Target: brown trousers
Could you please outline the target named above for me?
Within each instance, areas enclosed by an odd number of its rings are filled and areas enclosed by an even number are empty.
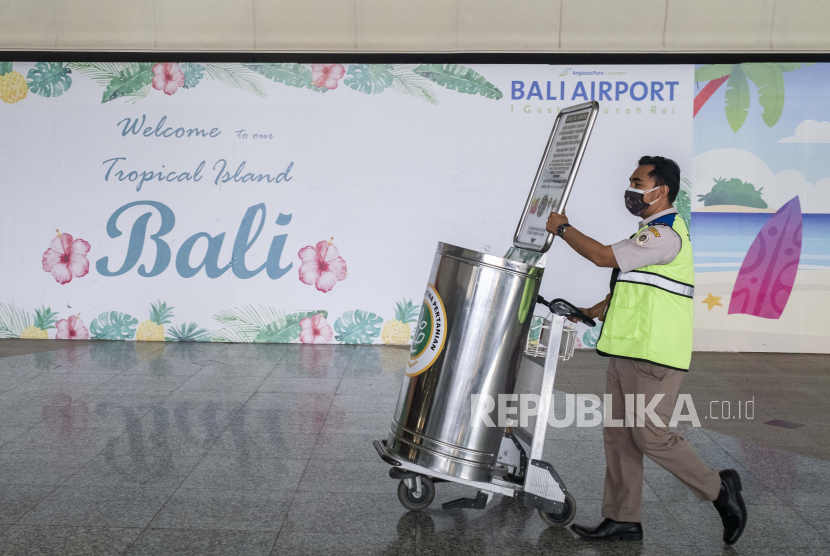
[[[607,374],[607,393],[611,395],[612,407],[611,416],[615,419],[625,419],[625,394],[644,394],[646,407],[655,394],[665,394],[654,410],[665,426],[659,428],[646,415],[644,426],[604,427],[604,445],[607,465],[602,510],[602,517],[625,522],[640,522],[643,484],[643,458],[644,454],[678,478],[701,500],[713,501],[717,498],[721,484],[719,474],[704,463],[686,440],[668,427],[674,408],[675,401],[685,373],[647,362],[611,357]]]

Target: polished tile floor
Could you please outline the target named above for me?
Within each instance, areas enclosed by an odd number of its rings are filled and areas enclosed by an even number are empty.
[[[787,381],[787,360],[764,355],[702,354],[689,380],[696,404],[751,394],[753,390],[736,391],[733,385],[752,381],[763,391],[752,433],[746,433],[738,420],[683,431],[705,460],[717,468],[736,468],[741,474],[751,520],[742,540],[732,549],[722,546],[719,518],[709,503],[698,503],[678,481],[648,461],[644,492],[644,542],[597,545],[576,541],[568,530],[546,528],[537,514],[511,499],[496,496],[486,510],[440,510],[440,502],[471,493],[454,485],[440,484],[434,505],[421,514],[407,513],[397,500],[396,488],[370,442],[385,435],[399,388],[406,351],[389,347],[29,341],[0,340],[0,555],[211,555],[396,554],[498,555],[575,554],[816,554],[830,552],[830,463],[809,445],[811,437],[826,450],[826,424],[798,405],[804,368],[794,368]],[[600,427],[549,429],[546,453],[578,502],[578,522],[598,522],[604,469]],[[583,393],[602,392],[604,361],[587,352],[562,365],[558,389]],[[770,438],[760,418],[798,419],[806,426]],[[821,412],[825,389],[809,399],[809,407]],[[813,375],[806,377],[811,393],[824,385]],[[829,358],[809,360],[827,370]]]

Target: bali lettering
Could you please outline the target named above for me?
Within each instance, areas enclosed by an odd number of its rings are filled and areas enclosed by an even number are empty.
[[[266,261],[256,268],[250,269],[246,260],[247,253],[258,240],[266,221],[266,207],[263,202],[248,208],[240,222],[230,255],[224,265],[220,266],[220,254],[226,233],[212,235],[207,232],[197,232],[181,242],[175,257],[175,270],[182,278],[191,278],[203,271],[208,278],[215,279],[229,270],[239,279],[249,279],[264,271],[270,279],[275,280],[280,278],[292,268],[293,262],[282,268],[280,262],[288,234],[275,235],[272,239]],[[117,209],[108,220],[106,227],[107,234],[112,240],[123,235],[119,226],[127,216],[121,217],[128,211],[130,215],[135,215],[127,241],[127,253],[119,268],[111,268],[109,255],[96,260],[96,269],[101,276],[114,277],[124,275],[136,267],[148,242],[153,242],[155,249],[155,257],[152,267],[148,269],[146,264],[140,265],[137,270],[139,277],[156,277],[169,267],[172,257],[170,243],[176,245],[180,241],[175,237],[169,242],[164,238],[174,230],[176,222],[174,212],[167,205],[155,201],[145,200],[128,203]],[[192,261],[192,253],[199,240],[208,244],[201,261]],[[291,221],[293,215],[280,213],[275,222],[277,226],[287,226]],[[148,230],[151,221],[159,224],[154,231]],[[135,206],[146,211],[129,211]],[[254,231],[255,220],[258,224]]]

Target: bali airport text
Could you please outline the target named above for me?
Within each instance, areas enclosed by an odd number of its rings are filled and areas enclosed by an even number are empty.
[[[573,82],[559,81],[523,81],[513,80],[511,84],[511,100],[540,101],[545,103],[549,101],[586,102],[593,101],[618,103],[615,107],[603,106],[602,111],[607,114],[637,114],[666,115],[675,113],[675,107],[666,103],[674,102],[680,81],[638,81],[631,83],[624,81],[580,81]],[[511,113],[559,113],[561,106],[542,105],[535,104],[511,104],[510,109]],[[620,105],[631,101],[644,105],[624,106]]]

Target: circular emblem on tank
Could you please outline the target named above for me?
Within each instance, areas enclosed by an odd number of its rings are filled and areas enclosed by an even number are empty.
[[[445,310],[440,296],[430,283],[425,292],[419,317],[412,342],[409,361],[405,372],[406,376],[415,376],[427,370],[440,355],[444,347],[446,335]]]

